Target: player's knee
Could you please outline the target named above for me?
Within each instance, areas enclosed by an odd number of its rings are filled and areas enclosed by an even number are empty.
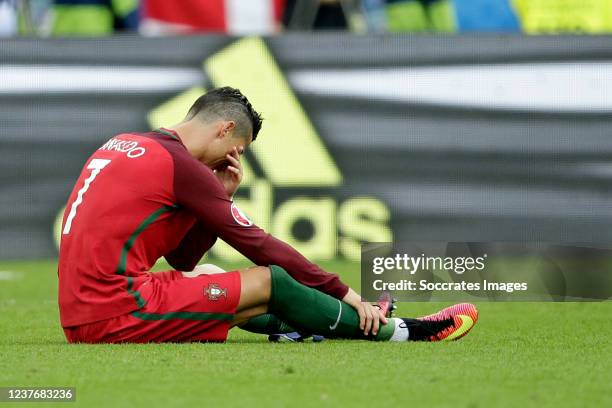
[[[266,302],[269,300],[271,292],[271,276],[270,269],[265,266],[255,266],[241,272],[243,286],[243,290],[247,290],[248,292],[256,295],[255,297],[261,302]]]
[[[271,289],[271,272],[269,267],[265,266],[258,266],[254,268],[257,270],[258,279],[259,285],[260,283],[260,288],[263,292],[270,293]]]

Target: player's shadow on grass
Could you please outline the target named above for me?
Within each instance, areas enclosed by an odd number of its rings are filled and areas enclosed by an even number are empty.
[[[230,339],[223,343],[217,342],[188,342],[142,343],[69,343],[65,340],[47,340],[43,339],[37,340],[32,339],[12,341],[8,340],[0,341],[0,346],[52,346],[63,345],[72,347],[95,346],[115,346],[119,347],[124,346],[158,346],[171,345],[175,346],[190,345],[225,345],[248,344],[268,344],[272,345],[283,344],[315,344],[311,341],[306,341],[301,343],[295,342],[269,342],[266,336],[262,336],[262,338]]]

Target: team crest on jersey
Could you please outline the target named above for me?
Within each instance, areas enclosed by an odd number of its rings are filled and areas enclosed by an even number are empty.
[[[231,209],[231,213],[235,221],[240,225],[247,227],[253,225],[253,222],[233,203],[232,202]]]
[[[223,298],[227,299],[227,288],[221,288],[218,284],[214,283],[210,283],[207,288],[206,287],[204,291],[209,300],[214,301],[218,300],[221,297],[225,297]]]

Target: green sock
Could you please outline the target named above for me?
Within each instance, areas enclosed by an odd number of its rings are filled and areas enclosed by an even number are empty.
[[[262,334],[275,334],[296,332],[296,330],[292,327],[272,314],[263,314],[250,319],[244,324],[238,327],[244,330],[255,333]]]
[[[284,321],[304,331],[321,335],[332,338],[371,339],[383,341],[390,340],[394,333],[396,324],[391,318],[389,324],[381,325],[376,336],[364,336],[362,331],[359,327],[359,316],[355,309],[349,305],[320,291],[303,285],[296,281],[280,266],[270,265],[272,286],[271,297],[269,307],[270,312],[279,317]]]

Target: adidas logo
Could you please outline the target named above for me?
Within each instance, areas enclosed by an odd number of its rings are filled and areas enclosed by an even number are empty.
[[[321,195],[322,191],[343,185],[343,176],[293,92],[289,84],[263,40],[259,38],[245,38],[235,42],[204,60],[203,66],[214,87],[227,85],[238,88],[247,96],[253,105],[266,119],[261,135],[243,158],[244,178],[234,202],[259,226],[293,246],[310,259],[321,260],[332,259],[339,255],[359,261],[361,242],[391,242],[394,237],[389,226],[390,212],[386,204],[374,197],[363,196],[351,197],[340,203],[330,195]],[[152,129],[180,122],[195,99],[207,90],[202,87],[194,87],[185,91],[153,109],[147,117]],[[241,259],[241,255],[223,242],[218,242],[212,250],[213,255],[229,261]],[[316,194],[307,195],[310,188],[316,188]],[[290,197],[279,203],[276,196]]]
[[[288,82],[262,39],[253,37],[238,40],[202,61],[213,87],[229,85],[240,89],[265,119],[262,134],[242,158],[244,174],[243,181],[234,199],[237,206],[249,216],[257,225],[291,245],[311,260],[326,260],[341,256],[356,261],[360,261],[360,246],[362,242],[393,242],[393,234],[389,225],[390,211],[386,204],[374,197],[362,195],[348,198],[341,202],[326,192],[343,185],[343,176],[293,92]],[[151,110],[147,117],[151,129],[172,125],[182,121],[191,104],[207,90],[203,87],[194,87],[186,90]],[[236,261],[244,257],[221,240],[210,250],[214,256],[229,261]],[[58,218],[60,226],[62,210]]]

